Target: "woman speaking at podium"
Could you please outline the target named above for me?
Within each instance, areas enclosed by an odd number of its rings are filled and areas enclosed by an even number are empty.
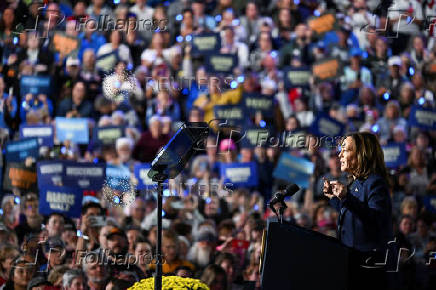
[[[344,137],[341,142],[339,155],[341,171],[348,173],[349,179],[348,184],[342,184],[337,181],[324,180],[323,192],[330,200],[330,204],[339,212],[338,225],[338,239],[346,246],[352,248],[349,269],[350,273],[349,278],[350,289],[384,289],[388,287],[386,271],[384,266],[388,243],[393,240],[392,217],[392,208],[388,185],[388,174],[385,166],[383,152],[376,136],[370,133],[351,133]]]

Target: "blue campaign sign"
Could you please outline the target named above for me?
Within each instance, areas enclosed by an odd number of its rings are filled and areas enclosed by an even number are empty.
[[[140,190],[146,189],[158,183],[153,182],[151,178],[148,177],[148,173],[151,167],[152,166],[148,163],[143,163],[139,164],[135,164],[134,171],[135,177],[138,181],[137,189]]]
[[[421,198],[425,207],[429,212],[436,213],[436,196],[425,196]]]
[[[26,138],[20,140],[14,141],[10,141],[6,143],[5,154],[5,158],[7,162],[17,162],[24,161],[28,157],[32,157],[37,159],[39,155],[39,143],[37,138]]]
[[[235,187],[250,187],[258,185],[258,181],[257,166],[255,162],[250,162],[246,163],[221,163],[220,166],[221,178],[224,178],[224,183],[226,184],[230,183]]]
[[[65,161],[59,160],[55,160],[51,161],[41,161],[37,163],[37,174],[38,186],[40,189],[46,186],[54,185],[53,186],[62,184],[64,178],[65,172]]]
[[[21,96],[25,96],[26,94],[30,93],[34,95],[43,94],[50,95],[51,91],[51,78],[48,76],[22,76],[20,82],[20,90]]]
[[[56,117],[55,119],[56,125],[56,133],[57,139],[61,142],[66,141],[64,140],[69,140],[74,143],[79,144],[89,144],[89,139],[88,118],[70,118]]]
[[[103,186],[105,181],[106,173],[105,171],[106,165],[103,163],[77,162],[65,161],[64,165],[65,175],[64,173],[63,184],[66,186],[77,187],[82,189],[95,190],[100,190]]]
[[[312,75],[311,69],[308,67],[286,67],[283,69],[284,73],[284,84],[286,89],[287,89],[298,87],[308,87],[310,78]]]
[[[224,54],[216,53],[209,55],[206,59],[206,65],[207,71],[218,74],[221,73],[232,73],[235,67],[237,67],[238,63],[238,58],[236,54]]]
[[[327,114],[323,113],[319,113],[315,119],[312,123],[310,128],[309,129],[310,133],[314,134],[315,136],[322,137],[334,137],[341,136],[344,134],[345,126],[340,122],[328,116]]]
[[[73,187],[55,186],[44,186],[44,188],[40,190],[39,203],[39,212],[44,215],[48,215],[51,213],[55,212],[63,214],[68,217],[73,218],[79,218],[81,214],[83,194],[82,189]]]
[[[219,53],[221,46],[221,38],[219,34],[220,33],[212,32],[207,32],[205,33],[198,34],[192,36],[192,54],[198,54]]]
[[[384,155],[384,159],[386,166],[386,167],[395,169],[401,167],[401,166],[406,164],[407,162],[406,148],[405,143],[390,143],[388,144],[382,147],[382,148]]]
[[[226,125],[237,126],[241,126],[247,123],[249,119],[247,115],[246,116],[246,111],[244,106],[236,105],[215,105],[214,108],[214,113],[215,119],[218,119],[223,121],[220,123],[225,123]]]
[[[125,133],[125,128],[120,126],[110,126],[106,127],[99,127],[94,129],[93,141],[97,144],[102,145],[110,145],[115,144],[117,139],[125,136],[124,131]]]
[[[129,168],[123,165],[107,165],[106,170],[106,185],[111,188],[115,190],[125,192],[131,190],[130,173],[130,172]]]
[[[427,130],[436,130],[436,110],[431,109],[427,108],[423,108],[415,105],[416,106],[412,106],[409,117],[409,122],[410,126],[415,127],[416,127]]]
[[[310,176],[313,174],[314,168],[314,164],[306,159],[300,157],[296,157],[287,152],[281,154],[278,164],[273,173],[273,177],[279,179],[294,183],[298,185],[303,188],[308,188]]]
[[[20,128],[20,138],[28,138],[33,137],[38,138],[39,144],[41,146],[53,147],[54,143],[54,130],[52,126],[50,125],[21,125]]]
[[[272,117],[274,113],[273,111],[274,105],[274,96],[265,95],[254,93],[244,93],[243,96],[243,104],[245,105],[246,111],[248,111],[251,115],[255,115],[257,111],[258,112],[262,112],[263,116]]]

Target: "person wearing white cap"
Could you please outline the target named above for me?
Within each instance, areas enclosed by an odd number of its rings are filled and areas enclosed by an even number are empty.
[[[379,87],[387,89],[386,90],[386,91],[389,89],[391,95],[395,97],[395,98],[399,96],[401,84],[407,81],[407,78],[401,75],[400,70],[402,63],[402,61],[400,57],[394,55],[388,59],[388,66],[389,72],[386,73],[383,79],[382,79]]]

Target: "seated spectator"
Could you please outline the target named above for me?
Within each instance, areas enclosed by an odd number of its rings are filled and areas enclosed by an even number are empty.
[[[408,164],[409,169],[410,167],[410,185],[412,189],[413,187],[414,194],[418,196],[422,196],[426,195],[427,186],[428,186],[430,178],[431,178],[432,168],[428,167],[428,161],[426,155],[424,151],[416,147],[413,147],[409,155]]]
[[[104,289],[110,276],[108,267],[95,259],[84,259],[83,264],[83,268],[84,276],[87,277],[86,287],[89,287],[89,289]],[[95,257],[99,257],[102,255],[98,252],[89,252],[89,255],[95,255]]]
[[[6,88],[3,76],[1,74],[0,77],[0,128],[7,128],[11,127],[13,120],[16,116],[17,110],[17,102],[16,98],[12,95],[6,93],[5,90]]]
[[[166,90],[161,90],[157,95],[156,99],[151,100],[147,107],[146,122],[149,123],[150,118],[155,115],[160,116],[167,116],[171,118],[171,120],[176,121],[180,120],[181,114],[179,105],[176,100],[174,100]]]
[[[0,249],[0,286],[2,286],[8,279],[8,277],[12,267],[12,261],[19,255],[19,251],[18,250],[15,246],[9,245],[3,245]]]
[[[72,269],[70,270],[69,270],[63,275],[62,284],[63,289],[67,290],[80,289],[84,289],[85,285],[85,278],[84,274],[81,270],[77,269]]]
[[[164,274],[175,273],[175,270],[180,266],[185,266],[189,267],[194,272],[194,268],[193,264],[188,261],[179,259],[179,246],[177,237],[175,233],[171,231],[166,231],[163,233],[162,246],[162,251],[164,258],[165,256],[165,261],[163,265],[162,270]],[[155,270],[155,264],[151,264],[149,269]]]
[[[119,164],[121,164],[128,167],[129,168],[131,172],[133,172],[135,164],[137,163],[136,161],[132,159],[132,152],[134,147],[134,143],[133,140],[127,137],[122,137],[124,138],[118,138],[116,141],[116,150],[119,161]]]
[[[202,275],[200,279],[203,282],[207,285],[208,285],[211,290],[224,290],[228,289],[227,284],[227,275],[224,269],[217,265],[213,264],[212,264],[208,266],[207,266]]]
[[[47,98],[47,95],[43,94],[38,94],[38,96],[29,93],[25,95],[25,100],[22,102],[21,107],[20,118],[21,116],[22,123],[26,123],[27,119],[27,115],[29,112],[36,111],[41,115],[41,117],[53,115],[53,105],[51,100]]]
[[[150,266],[153,260],[153,255],[152,246],[150,242],[142,236],[138,236],[133,244],[134,248],[134,254],[136,258],[136,264],[147,277],[150,275]]]
[[[169,140],[169,135],[162,135],[162,127],[159,116],[154,116],[150,118],[149,126],[149,130],[144,132],[141,136],[139,140],[136,144],[133,150],[133,158],[142,162],[151,162],[154,158],[156,154]]]
[[[377,122],[379,129],[381,140],[381,142],[385,143],[393,137],[393,128],[396,126],[401,126],[406,129],[408,125],[406,120],[400,116],[400,107],[397,101],[392,100],[387,103],[384,116],[380,118]]]
[[[214,234],[206,230],[199,232],[196,241],[189,251],[187,259],[192,262],[200,268],[204,268],[212,262],[215,250],[215,244],[216,238]]]
[[[72,96],[67,98],[60,102],[57,112],[57,116],[62,117],[72,118],[76,117],[83,118],[90,117],[93,110],[92,104],[86,98],[86,89],[84,81],[79,81],[74,84],[72,92]]]
[[[63,284],[63,277],[66,272],[70,270],[69,266],[68,266],[64,264],[64,265],[55,266],[50,272],[47,279],[54,287],[57,287],[62,288]]]
[[[47,219],[46,226],[48,232],[48,236],[51,237],[60,237],[64,230],[65,220],[63,215],[58,213],[51,213],[48,217]]]
[[[43,221],[43,217],[38,213],[39,205],[39,200],[36,194],[30,193],[25,196],[23,201],[24,215],[20,220],[19,225],[15,229],[20,245],[24,239],[24,235],[31,233],[39,233],[41,229],[41,225]]]
[[[6,284],[4,284],[3,289],[7,289],[26,290],[30,284],[33,276],[36,272],[36,268],[30,259],[26,259],[22,256],[18,256],[18,257],[14,259],[11,265],[11,270]],[[45,281],[42,277],[41,279]]]

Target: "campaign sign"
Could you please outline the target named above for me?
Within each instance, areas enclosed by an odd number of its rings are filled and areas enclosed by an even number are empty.
[[[202,54],[215,53],[219,52],[219,51],[221,47],[221,38],[219,33],[211,32],[206,32],[208,33],[203,33],[195,35],[192,36],[192,54]]]
[[[328,81],[337,79],[342,73],[342,68],[340,60],[336,58],[329,58],[321,60],[320,60],[316,62],[312,65],[312,73],[316,81]]]
[[[216,105],[215,107],[214,105],[214,110],[215,118],[218,119],[222,120],[227,124],[233,126],[239,125],[243,125],[245,122],[246,117],[244,107],[236,105]]]
[[[311,69],[308,67],[288,67],[290,66],[283,68],[284,72],[284,84],[286,89],[288,89],[298,87],[308,87],[310,78],[312,75]]]
[[[234,68],[238,65],[238,58],[236,54],[212,54],[206,58],[206,67],[208,71],[208,72],[215,73],[232,73]]]
[[[37,177],[36,170],[35,166],[30,167],[26,167],[24,163],[8,162],[5,169],[3,187],[4,190],[8,190],[19,189],[23,191],[36,191],[37,187]]]
[[[64,163],[65,170],[63,182],[65,186],[73,187],[77,187],[83,189],[87,189],[100,190],[103,186],[105,179],[105,163],[76,162],[69,161]]]
[[[116,50],[109,53],[102,55],[98,56],[96,62],[96,68],[100,71],[104,72],[108,72],[112,70],[117,62],[119,58],[118,55],[118,50]]]
[[[79,218],[81,214],[83,194],[81,189],[76,187],[54,186],[45,186],[40,190],[39,203],[39,212],[44,215],[48,215],[54,212],[59,213],[71,218]]]
[[[124,127],[116,126],[110,126],[106,127],[102,127],[96,128],[94,130],[94,141],[96,144],[105,145],[110,145],[115,144],[117,139],[125,136],[124,131]]]
[[[80,40],[76,37],[69,36],[64,33],[65,32],[56,31],[53,36],[52,42],[52,46],[54,51],[59,53],[64,56],[66,56],[73,52],[78,50],[80,44]]]
[[[32,157],[37,159],[39,155],[39,143],[37,138],[27,138],[14,141],[10,141],[6,143],[5,153],[5,157],[7,162],[17,162],[24,161],[28,157]]]
[[[261,112],[265,116],[272,116],[273,114],[274,97],[272,96],[263,95],[254,93],[250,94],[246,93],[248,94],[243,94],[243,101],[246,108],[248,112],[252,115],[253,115],[257,112]]]
[[[51,185],[55,186],[56,185],[62,185],[65,172],[65,161],[59,160],[55,160],[51,161],[41,161],[37,163],[37,167],[38,187],[41,188],[44,186]]]
[[[130,175],[130,171],[129,168],[123,165],[116,166],[114,165],[107,165],[106,170],[106,185],[111,188],[115,190],[123,192],[130,191],[131,189]]]
[[[315,136],[322,137],[326,136],[331,137],[343,136],[345,128],[344,124],[343,124],[324,113],[319,113],[315,119],[312,123],[310,128],[309,129],[310,133],[314,134]]]
[[[409,117],[409,124],[413,127],[417,127],[426,130],[436,130],[436,110],[434,110],[417,106],[412,106]]]
[[[313,174],[314,168],[314,164],[306,159],[299,157],[295,157],[289,153],[285,152],[281,154],[278,164],[273,173],[273,177],[290,182],[292,182],[298,185],[303,188],[308,188],[310,176]]]
[[[258,185],[258,181],[257,166],[255,162],[249,162],[247,163],[221,163],[220,168],[221,178],[224,178],[224,184],[231,183],[235,187],[250,187]]]
[[[56,127],[56,135],[57,139],[61,142],[68,140],[74,143],[79,144],[89,144],[89,139],[88,118],[73,118],[55,117]]]
[[[407,163],[407,159],[405,143],[390,143],[388,144],[382,147],[382,148],[384,155],[384,160],[387,168],[398,168]]]
[[[249,128],[245,130],[244,140],[245,138],[246,142],[242,143],[245,144],[250,147],[258,147],[267,145],[270,139],[273,136],[268,128],[258,128],[254,127],[256,128]]]
[[[23,98],[26,94],[30,93],[34,95],[43,94],[50,95],[51,89],[51,78],[48,76],[22,76],[20,82],[20,93]]]
[[[151,167],[149,163],[142,163],[140,164],[136,164],[134,168],[134,173],[137,180],[138,180],[137,189],[140,190],[146,189],[156,184],[156,183],[152,181],[152,179],[148,177],[148,173]]]
[[[39,145],[42,146],[53,147],[54,143],[54,130],[52,126],[48,125],[21,125],[20,128],[20,139],[33,137],[38,138]]]
[[[436,196],[426,195],[428,196],[423,196],[422,199],[424,206],[429,212],[436,213]]]
[[[313,31],[318,35],[322,35],[327,32],[336,29],[337,25],[336,17],[335,14],[331,13],[326,13],[322,15],[317,17],[314,16],[309,18],[307,23],[308,25],[311,29]]]

